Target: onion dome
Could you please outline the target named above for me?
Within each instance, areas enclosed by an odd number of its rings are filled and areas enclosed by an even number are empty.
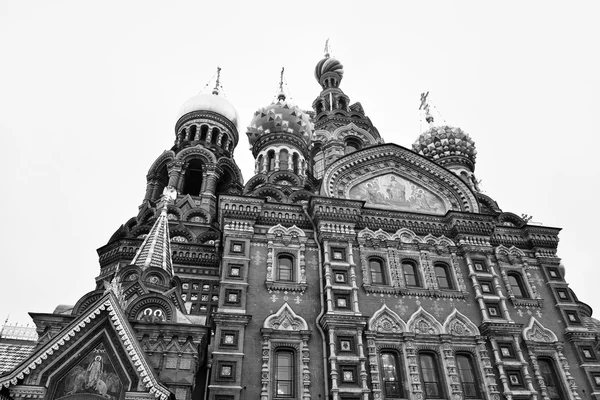
[[[223,97],[218,95],[213,92],[213,94],[200,94],[193,97],[184,103],[180,110],[178,117],[179,118],[189,113],[196,111],[210,111],[218,114],[226,118],[236,126],[239,120],[237,111],[229,101]]]
[[[443,126],[435,126],[422,133],[412,147],[415,152],[428,158],[431,159],[441,165],[458,163],[467,165],[472,170],[474,170],[476,155],[477,153],[474,142],[467,133],[458,128],[445,125]]]
[[[329,57],[329,54],[326,54],[324,58],[318,62],[315,68],[315,77],[320,84],[324,89],[332,87],[338,87],[343,77],[344,69],[343,71],[343,66],[340,61]],[[327,80],[327,78],[332,78],[331,80]]]
[[[251,146],[263,135],[278,132],[282,132],[292,134],[302,138],[308,146],[312,135],[312,123],[308,114],[293,104],[285,100],[285,96],[281,92],[278,97],[278,101],[256,111],[252,120],[247,129],[248,140]]]

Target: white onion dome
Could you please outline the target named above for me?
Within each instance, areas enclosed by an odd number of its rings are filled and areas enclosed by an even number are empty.
[[[233,123],[236,127],[239,119],[237,110],[234,107],[226,98],[215,94],[200,94],[191,98],[182,105],[178,117],[180,118],[189,113],[196,111],[210,111],[220,115],[226,118]]]
[[[260,109],[255,112],[254,116],[247,129],[247,134],[249,142],[251,146],[262,136],[266,134],[280,132],[292,134],[303,139],[308,146],[311,140],[313,125],[308,114],[290,102],[285,101],[285,96],[280,95],[278,101]]]
[[[470,167],[473,171],[477,152],[474,141],[467,134],[459,128],[444,125],[432,127],[420,135],[412,147],[415,152],[428,158],[441,165],[453,163],[462,163]]]
[[[315,67],[315,78],[321,85],[324,89],[331,86],[338,87],[341,80],[342,80],[344,71],[343,66],[339,60],[329,57],[327,54],[326,57],[320,60]],[[333,85],[325,85],[324,79],[331,76],[335,78]]]

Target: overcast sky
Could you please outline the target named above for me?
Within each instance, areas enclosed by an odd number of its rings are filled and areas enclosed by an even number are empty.
[[[247,182],[254,170],[245,130],[256,109],[271,102],[276,92],[281,66],[285,66],[290,99],[306,110],[321,90],[313,75],[314,66],[323,55],[324,42],[329,37],[333,55],[342,62],[346,70],[341,87],[354,103],[359,100],[386,142],[393,142],[409,148],[420,134],[419,95],[426,90],[446,122],[469,132],[478,147],[476,174],[486,194],[495,199],[504,211],[531,214],[534,221],[562,229],[558,253],[567,269],[567,280],[580,299],[600,311],[597,229],[600,225],[598,148],[599,72],[600,7],[598,2],[434,2],[320,2],[196,1],[0,1],[0,140],[3,187],[0,203],[3,214],[1,235],[0,320],[28,323],[27,311],[52,312],[57,304],[74,304],[80,296],[94,288],[94,278],[99,272],[96,249],[105,244],[121,224],[136,214],[145,192],[146,175],[152,162],[173,144],[175,123],[180,105],[203,89],[220,65],[225,94],[240,112],[240,141],[234,156]]]

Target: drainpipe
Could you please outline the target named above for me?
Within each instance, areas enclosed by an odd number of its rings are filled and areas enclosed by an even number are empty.
[[[325,306],[324,308],[325,301],[323,289],[323,278],[322,267],[323,263],[322,248],[317,236],[317,227],[308,212],[308,205],[303,203],[303,211],[313,227],[314,237],[318,249],[319,275],[320,310],[320,312],[316,319],[316,325],[322,339],[323,362],[324,370],[325,399],[329,398],[328,372],[327,349],[325,332],[324,332],[319,323],[325,312]]]

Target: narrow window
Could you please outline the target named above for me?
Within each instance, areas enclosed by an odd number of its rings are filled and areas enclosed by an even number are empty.
[[[402,381],[400,375],[400,371],[397,354],[393,352],[386,352],[381,353],[380,357],[381,365],[381,375],[383,383],[384,398],[394,398],[403,397],[404,393],[402,385]]]
[[[420,287],[420,284],[416,266],[414,262],[404,261],[402,265],[405,281],[407,286],[412,287]]]
[[[291,256],[285,255],[280,255],[278,258],[278,280],[283,281],[293,281],[294,277],[293,270],[293,260]]]
[[[200,135],[199,140],[204,141],[206,141],[207,136],[209,128],[208,125],[202,125],[200,131]]]
[[[190,161],[186,170],[184,178],[184,185],[183,189],[182,194],[188,194],[194,196],[199,196],[201,190],[203,173],[202,170],[202,164],[200,160],[195,159],[195,160]]]
[[[435,273],[439,289],[453,289],[452,282],[449,275],[449,271],[447,265],[441,264],[436,264],[434,270],[435,268]]]
[[[211,144],[217,144],[218,138],[220,134],[220,132],[218,128],[214,128],[212,129],[211,140]]]
[[[458,367],[458,372],[465,400],[466,399],[475,399],[480,398],[478,386],[473,361],[471,356],[466,354],[458,354],[456,357],[456,363]]]
[[[190,141],[194,141],[195,139],[197,129],[196,125],[191,125],[189,129],[189,139]]]
[[[279,170],[280,170],[284,171],[288,169],[288,163],[289,155],[287,150],[284,149],[280,151],[279,156]]]
[[[435,355],[431,353],[421,353],[419,356],[419,365],[426,399],[438,399],[443,397],[437,361]]]
[[[299,166],[299,158],[298,153],[294,153],[292,158],[293,168],[293,172],[296,174],[300,173],[299,172],[298,168]]]
[[[376,284],[385,284],[385,279],[383,263],[380,259],[369,259],[369,263],[371,274],[371,283]]]
[[[274,151],[272,150],[267,153],[267,171],[273,171],[275,168],[275,158]]]
[[[548,358],[539,358],[538,363],[541,375],[545,383],[548,395],[551,400],[558,400],[566,398],[563,394],[563,391],[555,369],[553,360]]]
[[[294,388],[295,384],[294,375],[294,352],[290,350],[279,350],[276,352],[275,363],[275,397],[285,397],[290,398],[294,397]]]
[[[508,273],[508,280],[512,291],[515,297],[520,298],[528,298],[527,292],[523,283],[521,275],[517,273]]]

